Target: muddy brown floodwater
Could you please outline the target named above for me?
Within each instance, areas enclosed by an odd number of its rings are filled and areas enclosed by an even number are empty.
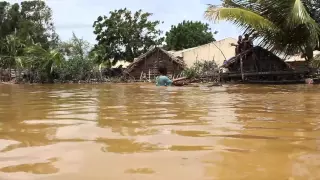
[[[205,87],[178,87],[160,88],[153,85],[135,84],[127,85],[0,85],[0,180],[146,180],[240,180],[315,180],[320,178],[320,86],[304,85],[277,86],[239,85],[209,88]]]

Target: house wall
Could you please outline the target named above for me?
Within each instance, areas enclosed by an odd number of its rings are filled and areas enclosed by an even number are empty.
[[[233,38],[228,38],[208,44],[200,46],[196,48],[193,48],[187,51],[182,52],[182,55],[187,67],[191,67],[196,61],[215,60],[218,66],[224,65],[223,64],[224,60],[228,59],[234,56],[235,56],[235,47],[230,45],[232,44],[230,43],[237,43],[237,40]],[[223,53],[220,52],[222,51]]]
[[[172,61],[170,57],[166,54],[159,50],[160,51],[156,51],[137,64],[134,68],[130,73],[130,75],[134,77],[136,79],[140,79],[141,73],[145,73],[147,78],[149,78],[149,69],[150,71],[150,78],[153,79],[157,76],[159,75],[158,70],[158,65],[163,63],[166,65],[167,69],[168,76],[172,76],[173,75],[175,76],[181,73],[182,69],[176,62]]]

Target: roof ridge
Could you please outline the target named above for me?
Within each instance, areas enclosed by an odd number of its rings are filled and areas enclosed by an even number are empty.
[[[185,66],[185,64],[183,60],[181,60],[178,58],[172,55],[172,54],[160,47],[157,46],[149,50],[145,53],[140,55],[140,56],[136,58],[136,61],[132,62],[127,68],[127,72],[131,72],[132,70],[135,66],[137,64],[141,61],[142,61],[144,57],[145,57],[151,53],[152,53],[157,49],[161,50],[164,53],[170,57],[168,58],[170,58],[177,63],[181,65]]]

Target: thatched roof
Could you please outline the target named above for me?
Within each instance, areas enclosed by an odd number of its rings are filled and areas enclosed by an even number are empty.
[[[133,62],[127,67],[126,72],[128,72],[128,73],[132,71],[136,65],[139,65],[137,64],[145,59],[145,58],[158,50],[167,55],[172,61],[176,63],[182,67],[185,67],[185,65],[184,61],[176,57],[167,51],[159,47],[156,47],[141,55],[137,58],[135,58],[134,62]]]
[[[240,61],[240,57],[243,57],[245,55],[249,55],[253,53],[257,55],[258,58],[262,58],[263,57],[260,56],[264,56],[263,58],[272,59],[275,59],[289,67],[290,66],[281,59],[281,58],[269,51],[259,46],[256,46],[252,48],[239,54],[238,55],[233,57],[229,59],[223,63],[222,67],[227,68],[231,65],[235,63],[236,62]]]

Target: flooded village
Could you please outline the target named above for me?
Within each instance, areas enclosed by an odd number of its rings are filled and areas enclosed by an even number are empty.
[[[167,52],[162,46],[150,48],[146,53],[142,54],[138,57],[134,58],[132,63],[122,60],[117,61],[115,65],[98,70],[96,73],[101,75],[99,81],[96,76],[89,77],[86,81],[82,80],[74,81],[65,81],[70,83],[114,82],[154,82],[159,75],[158,68],[159,64],[165,64],[168,69],[168,76],[173,79],[177,78],[181,78],[185,81],[192,82],[197,82],[216,83],[227,84],[231,83],[276,84],[302,84],[304,83],[311,84],[319,82],[318,68],[310,68],[302,54],[297,54],[289,56],[279,56],[260,46],[248,46],[240,51],[238,47],[239,41],[234,38],[229,37],[224,39],[212,42],[199,46],[177,51],[172,50]],[[21,83],[15,78],[22,78],[27,76],[22,72],[17,76],[18,71],[15,69],[0,69],[0,80],[4,82],[12,82]],[[199,69],[200,72],[194,73],[190,76],[187,72],[194,71],[196,64],[210,63],[215,65],[209,70]],[[314,50],[314,57],[320,56],[320,51]]]
[[[126,63],[122,66],[124,74],[130,78],[135,82],[153,82],[158,75],[159,77],[158,65],[165,63],[168,67],[168,75],[173,79],[182,77],[187,75],[184,70],[192,69],[195,64],[199,63],[210,62],[210,61],[216,65],[210,72],[206,72],[205,78],[209,79],[223,83],[243,83],[266,84],[294,84],[315,83],[319,82],[317,68],[309,68],[309,67],[305,59],[301,58],[301,54],[282,58],[262,47],[258,46],[249,47],[237,53],[238,43],[236,39],[232,38],[227,38],[222,40],[213,42],[207,44],[178,51],[167,51],[160,47],[153,48],[146,53],[134,59],[134,63]],[[314,51],[314,56],[320,55],[320,51]],[[189,81],[194,81],[193,77],[188,77]]]
[[[0,2],[0,180],[180,180],[320,180],[320,115],[319,111],[320,97],[319,75],[320,61],[320,0],[259,1],[229,0],[206,2],[219,4],[206,5],[201,1],[131,1],[127,0],[109,1],[73,1],[9,0]]]

